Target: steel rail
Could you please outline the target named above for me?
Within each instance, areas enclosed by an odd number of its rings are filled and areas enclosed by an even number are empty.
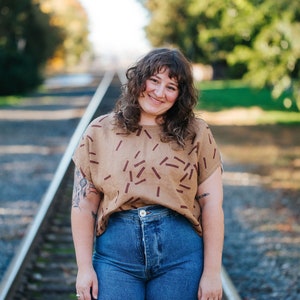
[[[34,242],[37,238],[42,226],[42,225],[54,199],[63,181],[65,175],[71,163],[73,153],[84,131],[92,119],[104,96],[113,79],[115,72],[113,71],[107,71],[100,83],[85,112],[73,134],[66,150],[60,162],[52,180],[43,198],[38,211],[35,217],[12,260],[1,282],[0,289],[0,300],[6,300],[9,295],[13,294],[16,285],[27,262],[30,258],[32,249]]]
[[[223,266],[222,265],[221,272],[221,277],[222,281],[223,293],[226,299],[229,300],[242,300],[228,274]]]

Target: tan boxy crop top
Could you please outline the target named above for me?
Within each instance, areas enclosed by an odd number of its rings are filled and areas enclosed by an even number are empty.
[[[185,149],[174,150],[169,143],[160,142],[160,126],[144,126],[137,132],[125,136],[121,131],[113,128],[113,113],[99,117],[90,123],[74,154],[73,159],[76,166],[82,173],[103,195],[98,211],[96,232],[98,236],[104,232],[110,215],[117,211],[127,210],[149,205],[161,205],[169,208],[183,215],[191,222],[198,233],[202,235],[200,206],[195,198],[199,184],[209,177],[221,163],[221,157],[214,139],[208,125],[201,119],[196,119],[198,129],[195,138],[187,143]]]

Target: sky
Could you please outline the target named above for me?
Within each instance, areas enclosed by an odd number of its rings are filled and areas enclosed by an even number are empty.
[[[117,58],[120,60],[126,60],[131,58],[140,56],[149,50],[150,47],[145,35],[143,28],[147,23],[147,12],[137,0],[80,0],[81,3],[86,10],[89,18],[90,39],[97,54],[103,57],[113,58]]]

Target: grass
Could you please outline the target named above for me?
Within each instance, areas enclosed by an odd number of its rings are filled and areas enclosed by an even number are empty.
[[[15,104],[19,103],[22,98],[22,96],[0,96],[0,108],[8,105],[15,105]]]
[[[255,114],[252,121],[257,124],[300,124],[300,113],[295,103],[290,101],[291,97],[291,94],[287,93],[280,98],[276,100],[272,98],[270,90],[266,88],[260,90],[251,88],[247,86],[240,81],[210,81],[196,84],[200,91],[199,101],[196,108],[199,111],[204,111],[212,113],[219,112],[231,113],[235,111],[243,109],[243,110],[256,109],[258,113]]]

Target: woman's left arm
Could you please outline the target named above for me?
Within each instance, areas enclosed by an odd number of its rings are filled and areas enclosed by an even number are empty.
[[[202,276],[199,284],[198,295],[198,300],[216,299],[221,300],[222,298],[222,286],[221,275],[222,255],[224,235],[224,216],[222,207],[223,199],[222,173],[221,168],[217,168],[204,182],[199,185],[198,190],[198,197],[202,212],[202,221],[204,250],[204,267]]]

